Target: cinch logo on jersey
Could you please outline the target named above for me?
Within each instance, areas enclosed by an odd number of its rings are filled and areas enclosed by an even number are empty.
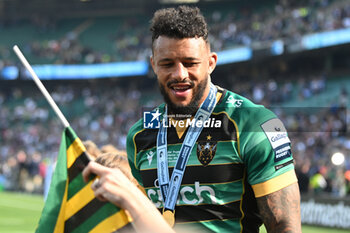
[[[211,204],[218,204],[218,202],[216,198],[214,189],[208,186],[202,185],[201,186],[199,182],[195,182],[194,187],[188,186],[184,186],[180,188],[178,199],[176,204],[179,205],[177,204],[197,205],[203,203],[203,202]],[[152,201],[156,206],[158,208],[159,208],[163,207],[161,195],[161,191],[157,188],[153,188],[155,189],[151,189],[147,190],[147,195]]]

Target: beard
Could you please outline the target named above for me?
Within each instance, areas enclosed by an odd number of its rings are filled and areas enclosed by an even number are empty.
[[[198,109],[199,109],[200,101],[202,98],[204,94],[204,92],[208,83],[209,77],[199,82],[198,86],[193,89],[193,95],[191,100],[189,104],[187,105],[177,105],[172,102],[170,98],[163,85],[159,84],[160,91],[164,99],[164,100],[168,107],[168,114],[189,115],[194,116]],[[176,81],[170,81],[166,84],[168,87],[173,84],[182,83],[190,83],[192,88],[194,87],[194,84],[192,80],[186,79],[180,82]]]

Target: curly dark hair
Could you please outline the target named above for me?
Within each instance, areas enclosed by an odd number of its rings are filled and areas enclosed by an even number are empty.
[[[167,8],[158,10],[154,13],[154,17],[151,21],[151,25],[150,29],[152,33],[152,45],[155,40],[160,36],[165,36],[178,39],[187,38],[202,37],[208,44],[208,31],[207,24],[204,17],[201,13],[198,7],[180,6],[176,8]]]

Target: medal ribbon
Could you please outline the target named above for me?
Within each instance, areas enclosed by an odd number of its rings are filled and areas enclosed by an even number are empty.
[[[157,172],[158,180],[164,204],[164,208],[169,210],[174,211],[175,206],[185,169],[191,153],[194,146],[204,126],[204,122],[209,119],[210,116],[216,105],[216,99],[217,89],[211,82],[210,91],[207,97],[197,111],[194,119],[194,123],[190,124],[189,128],[182,145],[170,180],[169,182],[169,178],[167,152],[167,131],[165,125],[167,122],[167,106],[165,109],[163,120],[160,126],[157,137]],[[202,121],[201,127],[197,127],[197,121]]]

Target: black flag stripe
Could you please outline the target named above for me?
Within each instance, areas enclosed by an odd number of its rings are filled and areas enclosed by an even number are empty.
[[[68,173],[69,183],[73,180],[74,180],[74,178],[80,174],[90,161],[90,159],[86,154],[85,152],[82,152],[79,157],[75,160],[71,167],[68,169]]]
[[[81,224],[102,207],[106,204],[106,202],[102,202],[95,198],[91,201],[76,213],[67,220],[65,222],[65,233],[69,233],[71,232],[77,227]]]

